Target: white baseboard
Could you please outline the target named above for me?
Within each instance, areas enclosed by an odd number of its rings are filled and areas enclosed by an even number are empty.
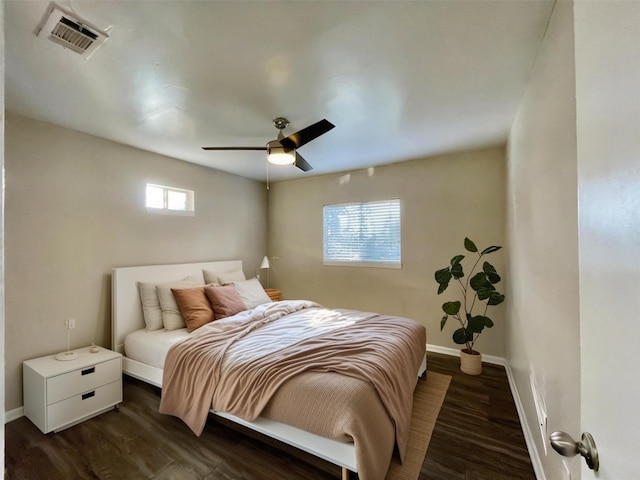
[[[427,344],[427,351],[449,355],[453,356],[460,357],[460,350],[455,348],[445,347],[437,345]],[[506,366],[506,360],[502,357],[494,356],[490,355],[482,354],[482,361],[486,363],[504,366]]]
[[[535,443],[533,435],[527,423],[523,405],[517,388],[511,367],[506,362],[505,368],[510,387],[519,418],[525,440],[532,464],[537,480],[546,480],[546,478],[542,464],[540,455]]]
[[[483,354],[482,357],[483,362],[503,366],[505,369],[510,388],[514,401],[525,440],[528,451],[537,480],[546,480],[540,456],[531,431],[526,421],[524,410],[511,368],[506,359],[502,357],[487,355]],[[445,347],[437,345],[427,344],[427,351],[460,357],[460,350],[455,348]]]
[[[24,416],[24,407],[20,407],[15,409],[5,412],[5,424],[18,419]]]

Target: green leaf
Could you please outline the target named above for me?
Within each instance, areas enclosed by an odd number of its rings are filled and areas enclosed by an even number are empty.
[[[485,261],[483,265],[483,270],[486,275],[488,280],[493,284],[498,283],[501,279],[496,270],[490,263]]]
[[[461,302],[459,301],[455,301],[451,302],[447,302],[443,304],[442,309],[443,311],[449,315],[454,315],[458,314],[459,311],[461,306]]]
[[[434,275],[436,281],[441,284],[442,283],[448,282],[451,278],[450,270],[449,267],[447,267],[436,271]]]
[[[465,238],[464,243],[465,249],[470,252],[478,252],[478,250],[476,246],[473,241],[472,242],[469,238]]]
[[[481,252],[481,255],[492,253],[502,248],[501,246],[491,246],[489,247],[488,247]]]
[[[494,291],[493,285],[491,288],[483,287],[478,289],[477,291],[477,295],[479,300],[485,300],[489,298]]]
[[[491,273],[497,273],[497,272],[494,266],[487,261],[484,261],[483,266],[483,270],[486,274]]]
[[[485,327],[490,328],[494,326],[494,324],[492,320],[488,317],[485,316],[484,318],[485,322]]]
[[[453,257],[450,262],[452,266],[460,263],[462,259],[466,258],[463,256],[465,255],[458,255],[454,257]]]
[[[501,281],[501,277],[496,273],[490,273],[486,274],[488,281],[493,284],[499,283]]]
[[[489,301],[486,303],[489,305],[498,305],[502,303],[505,299],[505,296],[496,291],[497,292],[493,292],[489,298]]]
[[[440,294],[446,290],[452,277],[451,273],[448,267],[443,269],[442,269],[435,272],[435,280],[439,283],[438,294]]]
[[[446,324],[447,318],[448,320],[448,315],[446,315],[442,317],[440,324],[440,330],[442,331],[444,327]]]
[[[458,263],[452,265],[450,270],[452,275],[454,279],[458,279],[464,277],[464,274],[462,265]]]
[[[485,321],[483,316],[479,315],[471,317],[471,318],[466,328],[470,331],[474,333],[481,333],[485,326]]]
[[[454,332],[452,337],[454,342],[457,344],[465,344],[467,341],[467,331],[463,328],[459,328]]]
[[[488,281],[484,272],[478,272],[470,279],[469,283],[472,289],[477,292],[480,288],[486,288],[493,289],[492,284]]]

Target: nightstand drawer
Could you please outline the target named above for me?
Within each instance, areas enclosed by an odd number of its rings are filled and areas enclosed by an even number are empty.
[[[47,431],[60,429],[68,424],[82,420],[83,418],[94,414],[122,402],[122,383],[120,378],[117,381],[71,397],[48,406],[47,425]]]
[[[83,367],[70,372],[51,377],[46,380],[47,384],[46,391],[46,404],[51,405],[60,401],[97,388],[103,385],[114,382],[121,379],[122,371],[120,358],[115,358],[111,360]]]

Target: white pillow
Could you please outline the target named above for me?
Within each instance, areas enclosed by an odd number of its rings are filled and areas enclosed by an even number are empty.
[[[162,312],[162,320],[165,330],[174,330],[180,328],[185,328],[186,325],[177,304],[171,288],[189,288],[198,286],[198,282],[192,277],[186,277],[188,278],[180,282],[160,284],[156,285],[156,292]]]
[[[218,283],[219,285],[223,285],[237,281],[242,281],[246,280],[244,272],[240,269],[227,272],[218,272],[203,270],[204,280],[205,278],[205,283]]]
[[[181,280],[160,283],[152,282],[138,282],[139,293],[141,301],[146,330],[150,331],[163,329],[163,321],[162,310],[156,290],[156,286],[165,284],[169,286],[178,287],[182,285],[182,282],[188,282],[195,283],[195,279],[191,275]]]
[[[248,280],[232,282],[245,305],[249,310],[261,304],[268,303],[272,301],[265,291],[257,278],[253,278]]]

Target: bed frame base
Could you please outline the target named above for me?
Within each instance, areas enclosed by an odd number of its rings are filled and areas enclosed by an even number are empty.
[[[227,413],[211,410],[210,413],[292,446],[343,468],[342,479],[348,479],[348,471],[357,472],[354,443],[341,442],[317,435],[292,426],[260,417],[251,422]],[[123,372],[132,377],[160,388],[162,387],[162,370],[123,356]]]

